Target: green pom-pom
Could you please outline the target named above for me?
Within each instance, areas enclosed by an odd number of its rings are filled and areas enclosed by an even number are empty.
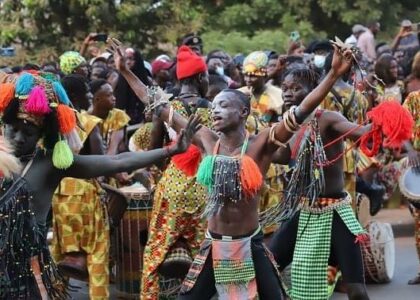
[[[53,154],[52,158],[54,167],[58,168],[59,169],[65,169],[69,168],[72,164],[74,160],[74,157],[72,152],[70,148],[65,140],[59,140],[55,145],[53,150]]]
[[[207,187],[210,191],[212,189],[214,184],[213,173],[216,156],[212,156],[208,155],[208,156],[204,157],[198,169],[196,177],[198,182],[203,185]]]

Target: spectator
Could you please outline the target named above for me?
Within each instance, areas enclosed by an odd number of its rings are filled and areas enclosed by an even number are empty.
[[[352,27],[352,35],[349,36],[345,41],[345,43],[353,46],[357,46],[358,39],[361,34],[366,31],[366,28],[363,26],[359,24],[357,24]]]
[[[376,60],[377,56],[375,49],[375,38],[376,34],[380,31],[380,23],[375,21],[368,24],[367,29],[367,30],[360,35],[358,41],[357,40],[357,45],[360,49],[364,55],[366,59],[370,62],[374,62]]]
[[[399,64],[402,68],[404,78],[411,72],[411,65],[413,61],[414,56],[419,49],[419,40],[417,34],[413,31],[412,26],[412,22],[409,20],[403,20],[399,31],[393,42],[391,47],[395,57],[396,57]]]

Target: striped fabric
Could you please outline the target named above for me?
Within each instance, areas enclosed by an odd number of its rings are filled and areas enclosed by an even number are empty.
[[[330,254],[332,222],[335,210],[351,232],[356,236],[366,233],[356,219],[350,204],[337,206],[334,210],[325,210],[324,212],[317,214],[302,210],[300,214],[296,244],[293,258],[291,276],[292,286],[288,292],[293,300],[324,300],[329,298],[327,270],[328,272],[328,261]],[[344,199],[319,198],[318,202],[319,208],[325,208],[336,203]]]

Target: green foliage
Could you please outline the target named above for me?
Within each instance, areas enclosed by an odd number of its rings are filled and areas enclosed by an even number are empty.
[[[85,36],[90,32],[103,32],[117,37],[126,43],[138,47],[147,55],[153,55],[162,51],[174,53],[177,39],[188,32],[202,32],[206,50],[222,48],[233,54],[240,52],[246,53],[258,49],[272,49],[284,52],[288,46],[288,36],[291,31],[298,30],[306,43],[313,39],[337,36],[344,39],[350,34],[351,26],[356,23],[364,24],[370,20],[379,20],[385,33],[379,37],[390,40],[398,29],[398,24],[403,18],[420,19],[418,0],[352,0],[199,0],[21,0],[0,0],[0,45],[14,45],[22,55],[14,59],[19,61],[23,54],[31,59],[44,59],[61,54],[65,50],[78,49]]]

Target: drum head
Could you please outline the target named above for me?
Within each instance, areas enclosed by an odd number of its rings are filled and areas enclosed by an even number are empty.
[[[386,240],[384,244],[384,258],[386,267],[386,271],[388,279],[391,280],[393,279],[395,268],[395,245],[393,233],[391,225],[388,223],[384,223],[383,226],[384,235],[386,235],[385,240]]]
[[[358,192],[357,197],[356,215],[360,224],[361,224],[363,228],[366,228],[371,218],[370,213],[370,201],[368,197],[364,194],[359,193]]]
[[[401,191],[404,195],[406,197],[410,200],[420,201],[420,173],[416,173],[412,167],[407,167],[400,176],[399,185]]]
[[[368,224],[368,229],[370,236],[370,242],[374,264],[375,262],[378,279],[377,282],[380,283],[385,283],[390,281],[393,277],[395,269],[395,246],[394,237],[391,225],[388,223],[384,223],[376,221],[373,221]]]

